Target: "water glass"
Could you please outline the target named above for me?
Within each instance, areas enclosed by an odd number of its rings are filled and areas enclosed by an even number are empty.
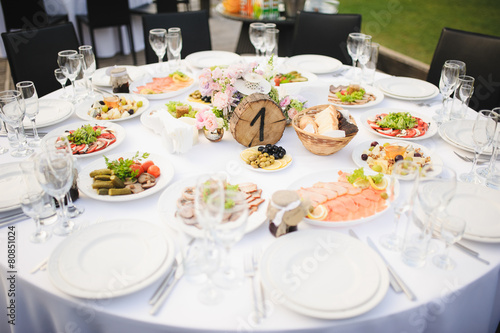
[[[360,63],[361,67],[359,71],[360,71],[360,77],[362,74],[362,70],[368,62],[370,58],[371,52],[371,40],[373,38],[369,35],[364,35],[361,44],[359,45],[359,49],[358,62]],[[361,81],[361,76],[360,79]]]
[[[449,62],[445,62],[442,69],[440,78],[439,87],[440,92],[442,96],[442,108],[436,111],[436,116],[432,118],[439,124],[446,120],[448,116],[448,103],[447,103],[449,96],[453,93],[458,82],[460,72],[460,68],[457,64]]]
[[[462,237],[465,231],[466,225],[466,221],[460,217],[456,216],[445,215],[440,217],[440,233],[441,239],[443,239],[445,243],[445,249],[443,253],[435,256],[433,259],[433,263],[438,267],[445,270],[453,270],[456,266],[456,262],[450,258],[449,254],[449,250],[450,246],[459,241]]]
[[[256,22],[250,24],[249,29],[249,37],[252,44],[255,48],[256,52],[256,56],[259,57],[260,55],[260,51],[263,49],[264,45],[264,36],[266,29],[266,27],[264,23]]]
[[[273,54],[277,57],[278,57],[278,48],[279,34],[279,30],[275,28],[267,28],[265,32],[264,39],[264,43],[266,51],[266,56],[269,57]]]
[[[480,176],[488,179],[490,174],[494,174],[496,170],[496,165],[498,152],[500,145],[500,127],[497,122],[500,122],[500,107],[495,107],[492,111],[496,116],[497,125],[495,133],[493,138],[492,145],[492,154],[488,166],[479,168],[475,172]]]
[[[67,99],[70,97],[69,96],[66,91],[66,83],[68,79],[61,68],[58,68],[54,70],[54,75],[56,79],[61,85],[63,91],[59,98],[63,99]]]
[[[158,63],[162,63],[167,47],[167,42],[166,37],[167,33],[166,29],[163,29],[159,28],[157,29],[153,29],[149,31],[149,42],[152,48],[155,52],[158,57]]]
[[[36,126],[36,117],[39,112],[39,104],[37,92],[34,83],[31,81],[21,81],[16,84],[16,86],[21,95],[23,99],[23,103],[25,108],[25,115],[31,120],[34,135],[33,139],[29,141],[28,145],[31,147],[36,147],[40,146],[41,139],[39,136]]]
[[[25,214],[33,219],[35,223],[36,228],[34,233],[30,237],[30,241],[34,243],[42,243],[46,241],[50,238],[51,234],[47,231],[43,229],[40,223],[40,218],[44,208],[44,192],[29,192],[24,194],[20,198],[21,208]]]
[[[92,46],[88,45],[84,45],[79,47],[79,53],[83,56],[82,65],[82,69],[84,76],[85,82],[87,89],[87,96],[92,97],[94,96],[94,91],[92,83],[92,76],[96,70],[96,62],[95,57]]]
[[[25,115],[25,107],[20,92],[16,90],[8,90],[0,92],[0,117],[6,124],[11,126],[16,134],[17,144],[17,149],[10,152],[13,157],[23,157],[31,155],[35,150],[28,148],[26,137],[24,135],[23,119]]]
[[[172,69],[177,71],[180,67],[180,60],[181,56],[180,56],[182,48],[182,38],[180,32],[168,32],[166,36],[167,40],[168,49],[169,51],[172,55],[172,59],[168,59],[170,64],[170,60],[172,60],[172,65],[173,63]]]
[[[167,49],[167,55],[170,63],[170,59],[171,60],[175,63],[174,67],[179,68],[181,67],[181,61],[182,41],[182,37],[181,28],[177,27],[172,27],[167,30],[168,33],[177,33],[179,36],[179,42],[180,46],[179,47],[178,54],[174,56],[170,49]]]
[[[362,70],[363,70],[363,80],[366,84],[371,85],[374,83],[374,78],[378,59],[380,44],[372,42],[367,52],[369,52],[369,58]]]
[[[460,75],[458,81],[455,91],[452,106],[450,113],[450,120],[459,119],[464,119],[466,115],[470,99],[474,91],[474,83],[475,79],[471,76],[464,75]]]
[[[352,59],[352,63],[353,71],[351,76],[354,80],[355,79],[356,73],[357,62],[359,58],[361,50],[361,46],[365,38],[365,34],[361,33],[351,33],[348,35],[347,44],[347,50]]]
[[[69,79],[68,67],[69,59],[70,56],[78,54],[79,53],[75,50],[66,50],[58,52],[58,55],[57,62],[62,72],[66,78],[67,79]],[[76,89],[74,86],[74,80],[72,81],[70,80],[73,85],[73,101],[76,95]],[[76,75],[75,78],[76,80]]]

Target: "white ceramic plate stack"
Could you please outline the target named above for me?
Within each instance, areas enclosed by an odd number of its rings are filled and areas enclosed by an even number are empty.
[[[470,152],[474,152],[474,144],[472,136],[472,129],[474,124],[474,120],[455,120],[443,123],[439,128],[439,133],[442,139],[452,145],[456,147]],[[482,154],[492,155],[492,148],[488,147]]]
[[[120,296],[132,293],[146,287],[158,279],[171,267],[174,257],[174,242],[167,235],[164,229],[145,221],[125,219],[98,223],[70,236],[61,242],[53,252],[49,260],[47,270],[51,281],[58,289],[72,296],[93,299],[100,299]]]
[[[298,68],[316,74],[323,74],[330,73],[334,72],[338,70],[342,67],[342,63],[338,60],[334,58],[326,56],[320,55],[307,54],[301,55],[294,56],[288,59],[285,64],[288,66]]]
[[[241,61],[241,57],[237,54],[232,52],[222,51],[203,51],[190,54],[186,57],[186,61],[192,66],[199,69],[212,67],[213,66],[228,66],[237,63]]]
[[[294,311],[307,316],[326,319],[343,319],[360,315],[370,310],[380,303],[387,292],[389,281],[387,270],[379,256],[369,247],[360,241],[346,235],[331,231],[319,230],[303,230],[280,237],[267,249],[262,258],[260,268],[260,272],[263,285],[270,292],[282,292],[284,299],[283,305]],[[305,274],[297,275],[293,273],[294,267],[302,268]]]
[[[120,202],[137,200],[154,194],[164,189],[168,184],[174,175],[174,169],[169,159],[164,156],[151,153],[147,159],[153,161],[160,169],[161,174],[158,178],[155,186],[144,191],[136,194],[112,196],[106,195],[99,195],[96,190],[92,188],[93,180],[89,175],[91,171],[106,168],[105,159],[101,158],[86,166],[80,170],[78,178],[78,188],[86,195],[95,200],[111,202]],[[118,153],[111,155],[106,155],[110,161],[115,160],[121,157],[126,158],[132,158],[137,152],[126,152],[124,153]],[[145,151],[140,151],[141,156]]]
[[[65,120],[71,116],[74,110],[73,104],[68,101],[53,99],[39,99],[39,112],[36,117],[36,124],[37,128],[47,127],[61,122]],[[26,116],[23,121],[23,125],[25,129],[32,129],[32,123]]]
[[[18,162],[12,162],[14,163],[3,164],[0,170],[0,188],[3,189],[0,193],[0,212],[4,212],[16,209],[20,207],[20,199],[19,199],[22,194],[23,188],[17,185],[23,181],[23,176],[22,171]],[[8,191],[5,189],[9,189]]]
[[[161,195],[158,201],[158,210],[162,221],[175,230],[179,230],[193,237],[204,237],[204,233],[203,230],[195,226],[186,224],[182,219],[176,216],[177,206],[177,201],[186,187],[194,186],[199,175],[180,180],[170,185]],[[259,227],[266,219],[265,211],[267,206],[267,200],[261,203],[258,210],[249,216],[246,228],[245,233],[249,233]],[[230,179],[229,182],[233,184],[248,182],[248,180]]]
[[[111,87],[110,80],[110,73],[113,68],[120,67],[125,67],[130,78],[132,82],[141,79],[148,74],[145,70],[139,67],[131,66],[113,66],[111,67],[107,67],[101,68],[96,70],[92,77],[92,83],[99,86],[107,87]]]
[[[406,77],[387,77],[389,78],[382,79],[375,82],[375,86],[381,90],[386,96],[403,100],[424,100],[433,98],[439,94],[439,89],[431,83],[422,80]]]

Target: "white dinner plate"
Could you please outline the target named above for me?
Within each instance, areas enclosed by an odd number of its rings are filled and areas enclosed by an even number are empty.
[[[431,117],[425,114],[420,113],[412,111],[398,109],[384,108],[378,108],[380,109],[375,109],[364,112],[361,116],[361,125],[369,132],[388,139],[399,139],[409,141],[421,140],[430,138],[437,133],[438,129],[437,124],[433,121]],[[423,135],[418,137],[408,138],[404,138],[394,137],[380,133],[371,128],[367,121],[369,119],[374,119],[376,115],[384,113],[397,113],[399,112],[409,112],[413,117],[417,117],[428,123],[429,125],[427,132]]]
[[[20,207],[20,197],[23,193],[24,188],[18,185],[24,181],[24,180],[22,171],[18,162],[14,162],[12,163],[2,164],[2,167],[0,169],[0,187],[3,191],[0,191],[0,212],[10,211],[16,209]]]
[[[352,105],[337,103],[329,102],[332,104],[341,107],[351,109],[355,109],[371,107],[375,106],[382,102],[384,99],[384,93],[378,89],[372,86],[362,86],[366,93],[370,93],[374,95],[375,96],[375,100],[367,102],[368,103],[357,105]]]
[[[152,160],[160,169],[160,175],[155,186],[144,191],[136,194],[112,196],[106,195],[99,195],[96,190],[92,188],[93,180],[89,175],[91,171],[107,168],[103,157],[86,166],[79,172],[78,181],[78,186],[79,190],[89,197],[96,200],[110,202],[120,202],[138,200],[152,195],[164,189],[174,176],[174,168],[170,161],[164,156],[156,154],[150,154],[146,160]],[[115,160],[121,157],[126,158],[132,158],[137,152],[126,152],[124,153],[118,153],[111,155],[104,155],[111,160]],[[145,151],[140,151],[141,156]]]
[[[121,126],[115,123],[107,122],[91,123],[93,122],[84,121],[86,122],[78,122],[69,124],[55,129],[49,132],[42,140],[43,142],[47,138],[53,135],[64,135],[66,131],[75,130],[82,127],[83,125],[100,126],[104,126],[111,130],[113,130],[116,138],[116,141],[112,144],[101,150],[92,153],[84,154],[73,154],[77,158],[81,158],[90,157],[102,154],[108,154],[110,150],[114,149],[118,146],[124,141],[125,137],[125,129]]]
[[[174,243],[162,228],[146,221],[127,219],[102,222],[92,225],[79,232],[69,236],[61,242],[51,254],[47,268],[50,279],[56,288],[67,294],[77,297],[93,299],[102,299],[126,295],[144,288],[156,281],[160,277],[171,267],[174,257]]]
[[[148,75],[139,80],[135,81],[131,84],[129,89],[132,94],[151,100],[167,99],[184,93],[191,89],[197,84],[197,80],[191,72],[183,71],[183,72],[194,80],[192,82],[190,85],[175,91],[171,91],[163,93],[155,94],[140,94],[137,87],[143,86],[153,81],[153,77]]]
[[[71,116],[74,110],[74,106],[71,102],[62,100],[54,99],[48,99],[40,98],[39,101],[39,112],[36,117],[36,127],[39,128],[50,126],[61,122],[65,120]],[[25,129],[32,129],[33,127],[31,122],[28,117],[25,117],[23,121],[23,125]]]
[[[83,120],[101,122],[113,122],[124,121],[138,117],[143,112],[148,109],[150,103],[148,99],[137,95],[127,94],[117,94],[118,96],[123,97],[129,100],[136,101],[142,101],[143,105],[139,108],[138,108],[136,112],[128,117],[116,119],[100,120],[94,118],[89,115],[88,112],[92,106],[94,102],[103,99],[87,99],[82,102],[77,106],[76,111],[76,115]]]
[[[280,83],[280,87],[286,91],[287,95],[294,96],[299,94],[302,88],[311,84],[317,81],[318,79],[317,75],[311,72],[298,68],[291,67],[284,64],[284,65],[280,67],[277,71],[277,73],[282,74],[286,74],[291,72],[296,71],[302,75],[300,76],[307,78],[307,81],[302,82],[298,82]],[[273,78],[270,83],[274,86],[276,86]]]
[[[140,68],[135,66],[113,66],[101,68],[96,70],[92,77],[92,83],[99,86],[107,87],[111,87],[110,80],[110,72],[113,68],[120,67],[125,67],[130,78],[133,82],[141,79],[148,74],[146,70]]]
[[[334,72],[338,70],[342,65],[340,61],[334,58],[326,56],[320,55],[309,54],[300,55],[294,56],[288,59],[285,64],[288,66],[298,68],[317,74],[324,74]]]
[[[162,193],[158,202],[158,208],[159,214],[164,223],[176,230],[179,230],[193,237],[200,238],[205,236],[203,230],[195,226],[184,223],[181,219],[176,216],[177,206],[177,201],[181,196],[181,194],[186,187],[192,186],[196,185],[196,181],[199,176],[194,176],[182,179],[172,184]],[[265,195],[260,196],[266,200],[262,203],[260,205],[257,211],[251,214],[248,219],[245,233],[249,233],[258,228],[266,219],[266,215],[267,199]],[[249,181],[234,177],[228,180],[232,185]]]
[[[286,300],[283,305],[301,314],[313,317],[327,319],[344,319],[363,314],[378,305],[388,291],[389,279],[386,267],[380,258],[370,247],[356,239],[337,232],[321,230],[302,230],[281,237],[271,244],[262,257],[260,268],[261,279],[265,288],[270,291],[280,291]],[[306,275],[297,275],[293,273],[296,266],[306,269]]]
[[[237,54],[232,52],[222,51],[202,51],[189,54],[185,59],[191,66],[198,68],[207,68],[215,66],[228,66],[237,63],[241,61],[241,56]]]
[[[335,169],[330,169],[316,172],[302,177],[292,183],[288,188],[290,190],[298,190],[303,187],[306,188],[311,187],[318,182],[337,182],[339,177],[338,172],[341,170]],[[308,224],[323,227],[345,227],[367,222],[372,220],[384,213],[389,208],[389,204],[387,203],[386,207],[382,210],[372,215],[363,218],[345,221],[321,221],[310,219],[304,216],[304,221]],[[396,199],[399,194],[399,190],[400,186],[399,181],[396,180],[395,187],[395,193]],[[364,168],[365,175],[373,175],[377,173],[368,168]],[[344,168],[340,171],[351,173],[356,169],[350,168]]]
[[[384,139],[376,141],[381,145],[383,145],[386,143],[393,145],[406,146],[411,146],[416,149],[419,148],[426,158],[428,155],[431,159],[431,164],[437,168],[434,169],[436,173],[440,173],[442,169],[438,167],[443,165],[443,162],[439,155],[432,152],[424,146],[420,145],[416,143],[412,142],[397,140]],[[367,162],[362,160],[361,156],[365,150],[369,149],[373,140],[369,140],[361,143],[357,145],[354,149],[352,153],[352,158],[356,165],[360,167],[368,167]],[[398,176],[398,179],[403,180],[412,180],[413,178]]]
[[[394,98],[406,100],[406,99],[413,100],[423,100],[433,98],[439,93],[439,89],[431,83],[418,79],[406,77],[388,77],[375,82],[375,86],[381,90],[388,96]]]
[[[439,133],[441,138],[452,145],[458,148],[471,152],[475,152],[473,139],[472,136],[472,129],[474,124],[474,120],[468,120],[462,119],[460,120],[454,120],[447,122],[443,123],[439,128]],[[492,155],[492,148],[488,146],[481,154]]]

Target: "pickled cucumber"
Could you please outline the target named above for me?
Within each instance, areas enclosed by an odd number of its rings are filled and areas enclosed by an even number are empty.
[[[100,169],[92,171],[89,175],[93,178],[98,175],[112,175],[112,170],[105,168],[107,169]]]
[[[123,195],[127,195],[132,194],[132,191],[128,188],[110,188],[109,190],[109,194],[110,196]]]
[[[92,188],[95,189],[100,189],[105,188],[110,189],[114,187],[114,184],[110,181],[95,180],[93,184],[92,183]]]

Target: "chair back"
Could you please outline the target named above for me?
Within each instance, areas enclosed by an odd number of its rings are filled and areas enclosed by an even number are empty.
[[[211,50],[212,49],[209,25],[208,20],[208,11],[204,10],[196,11],[172,13],[166,13],[151,15],[145,15],[142,17],[144,34],[146,63],[154,63],[158,62],[158,58],[149,43],[149,30],[157,28],[162,28],[167,29],[173,27],[177,27],[181,28],[182,40],[182,46],[181,57],[184,58],[189,54],[201,51]]]
[[[361,27],[361,14],[326,14],[302,11],[298,13],[295,24],[294,36],[292,46],[292,55],[309,54],[316,54],[328,56],[335,58],[345,64],[352,64],[352,61],[347,51],[347,39],[350,32],[359,32]]]
[[[75,30],[71,23],[64,24],[30,30],[2,33],[2,37],[5,47],[9,64],[11,69],[11,73],[14,83],[26,80],[34,82],[39,96],[45,95],[61,87],[54,75],[54,70],[59,67],[57,63],[57,55],[59,51],[68,49],[77,50],[79,45]]]
[[[45,6],[43,1],[35,0],[1,0],[1,3],[5,21],[6,31],[17,30],[17,29],[24,30],[43,27],[49,25],[49,18],[46,11]]]
[[[129,4],[128,0],[87,0],[87,15],[90,27],[93,28],[98,28],[126,25],[131,23]]]
[[[474,93],[470,101],[469,106],[476,111],[483,109],[490,109],[500,106],[500,67],[498,64],[500,57],[500,37],[486,35],[453,29],[444,27],[442,31],[439,41],[435,50],[428,74],[427,81],[438,86],[440,78],[442,66],[446,60],[460,60],[466,63],[466,74],[475,78]]]
[[[176,0],[156,0],[157,9],[157,13],[167,13],[178,12],[178,1]]]

